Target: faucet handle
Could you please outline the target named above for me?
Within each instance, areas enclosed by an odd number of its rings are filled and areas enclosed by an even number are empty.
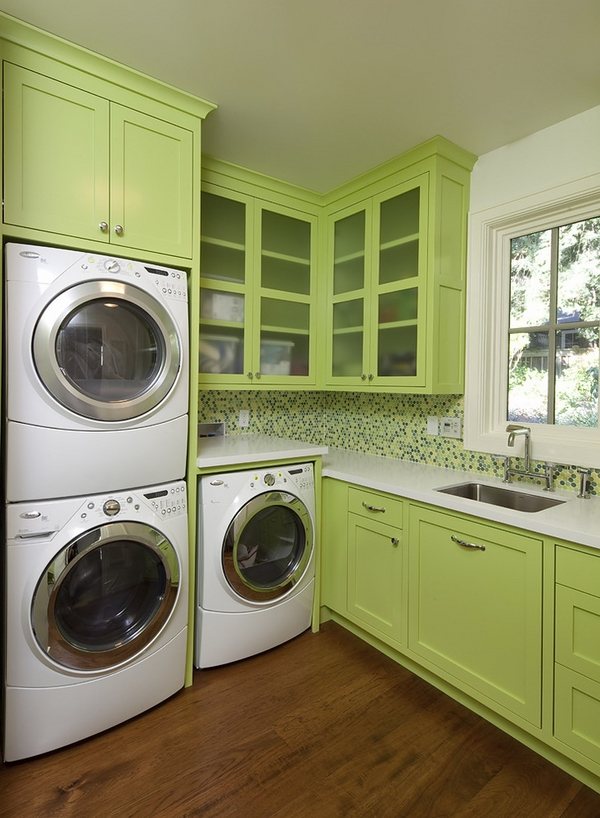
[[[591,475],[591,469],[581,467],[577,467],[577,472],[579,476],[579,489],[577,497],[581,499],[590,499],[589,483],[589,479]]]
[[[545,474],[546,486],[543,490],[553,492],[554,490],[554,481],[555,471],[557,467],[555,463],[547,462],[545,464]]]

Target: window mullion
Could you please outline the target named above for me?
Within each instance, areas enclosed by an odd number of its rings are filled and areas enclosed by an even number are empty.
[[[556,362],[557,311],[558,295],[558,239],[559,233],[558,228],[553,228],[551,232],[551,252],[549,322],[548,355],[548,406],[547,423],[555,424],[555,416]]]

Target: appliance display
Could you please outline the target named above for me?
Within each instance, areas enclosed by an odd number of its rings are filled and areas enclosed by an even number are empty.
[[[199,491],[196,628],[195,637],[195,665],[201,669],[238,660],[274,647],[298,635],[310,626],[314,592],[314,575],[315,496],[313,463],[241,471],[201,477]]]
[[[4,757],[6,762],[29,757],[81,740],[124,721],[161,702],[183,686],[187,638],[188,596],[188,555],[186,489],[183,481],[114,493],[6,506],[7,549],[6,570],[6,677],[4,695]]]
[[[81,495],[183,478],[187,446],[188,374],[188,334],[187,279],[184,271],[113,257],[62,249],[9,243],[6,247],[7,470],[7,498],[9,502]]]

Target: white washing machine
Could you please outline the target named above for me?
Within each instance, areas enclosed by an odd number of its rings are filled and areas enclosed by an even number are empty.
[[[314,593],[315,494],[313,463],[234,472],[201,477],[199,486],[197,606],[195,641],[195,666],[206,668],[242,659],[276,646],[298,635],[310,626]]]
[[[76,251],[9,243],[6,247],[7,458],[7,498],[9,502],[81,495],[178,479],[184,477],[187,445],[188,375],[188,334],[187,279],[184,271],[118,258]]]
[[[185,482],[177,482],[124,492],[7,506],[6,617],[6,656],[4,702],[4,759],[10,761],[30,757],[78,741],[122,722],[161,702],[184,685],[188,608],[188,550]]]

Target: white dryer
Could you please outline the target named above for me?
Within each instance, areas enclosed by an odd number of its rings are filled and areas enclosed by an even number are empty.
[[[195,641],[195,665],[201,669],[238,660],[274,647],[298,635],[310,626],[314,593],[315,560],[314,551],[315,523],[315,496],[313,463],[306,463],[204,476],[200,480],[198,525],[197,606]]]
[[[80,495],[178,479],[184,477],[187,441],[188,377],[188,324],[186,272],[114,257],[61,249],[9,243],[6,247],[7,458],[7,498],[8,502]]]
[[[4,759],[11,761],[43,753],[93,735],[132,717],[172,695],[184,685],[188,608],[188,550],[185,482],[178,482],[125,492],[7,506],[6,621],[6,674],[4,704]]]

